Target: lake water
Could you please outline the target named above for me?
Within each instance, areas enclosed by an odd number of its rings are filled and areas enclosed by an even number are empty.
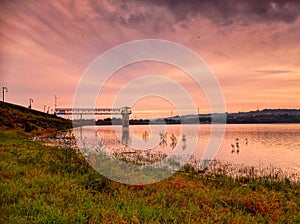
[[[280,168],[294,169],[300,172],[300,124],[227,124],[224,136],[221,140],[220,148],[214,158],[226,162],[254,166],[264,166],[273,165]],[[120,126],[90,126],[76,129],[75,133],[77,137],[84,141],[89,141],[86,139],[96,139],[101,141],[107,151],[111,153],[116,152],[124,152],[131,153],[135,150],[150,152],[162,152],[168,155],[177,150],[180,154],[194,150],[193,155],[198,158],[202,157],[210,138],[213,142],[218,140],[218,136],[211,132],[211,125],[207,124],[200,125],[186,125],[183,129],[181,125],[144,125],[130,126],[129,129],[125,129]],[[218,150],[208,148],[208,151],[216,151]]]

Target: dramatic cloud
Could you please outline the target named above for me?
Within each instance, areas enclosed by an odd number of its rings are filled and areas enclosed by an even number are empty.
[[[255,72],[267,74],[274,74],[289,73],[293,71],[285,70],[256,70]]]
[[[257,104],[267,107],[299,107],[300,47],[299,41],[300,31],[300,0],[267,0],[263,1],[257,0],[246,1],[233,0],[229,1],[219,0],[210,1],[200,0],[146,0],[138,1],[134,0],[122,1],[118,0],[102,1],[91,0],[85,1],[32,1],[2,0],[0,6],[0,84],[10,87],[6,99],[26,106],[29,98],[35,98],[34,108],[42,109],[45,104],[52,105],[54,94],[58,95],[60,106],[71,106],[75,89],[81,76],[89,64],[98,56],[107,50],[125,42],[148,38],[164,39],[177,42],[184,45],[199,54],[210,66],[222,86],[229,111],[245,110],[256,108]],[[192,79],[173,68],[149,63],[133,66],[116,73],[102,91],[104,95],[98,102],[102,105],[108,105],[122,86],[133,79],[145,74],[160,74],[177,82],[189,91],[198,106],[205,111],[210,105],[199,92]],[[161,83],[158,87],[163,88]]]
[[[229,1],[219,0],[208,1],[202,0],[190,0],[186,1],[174,0],[167,0],[165,1],[155,0],[153,1],[146,1],[150,4],[155,3],[170,10],[173,14],[177,21],[182,21],[195,16],[204,16],[212,20],[218,24],[224,25],[242,21],[246,24],[254,22],[263,22],[282,21],[288,23],[294,22],[299,16],[300,6],[300,2],[296,0],[265,0],[267,1],[255,0],[250,1],[244,0],[233,0]]]

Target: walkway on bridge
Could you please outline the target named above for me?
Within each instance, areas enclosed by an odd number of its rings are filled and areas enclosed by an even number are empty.
[[[85,115],[122,115],[122,126],[124,127],[128,127],[129,125],[129,116],[131,113],[131,108],[126,106],[127,107],[115,108],[55,108],[55,114],[58,115],[80,115],[82,120],[82,116]]]

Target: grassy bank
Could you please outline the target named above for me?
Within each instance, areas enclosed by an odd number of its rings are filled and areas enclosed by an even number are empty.
[[[51,114],[44,113],[36,110],[26,108],[21,106],[3,102],[0,101],[0,129],[9,129],[18,130],[33,134],[39,134],[39,135],[48,133],[59,130],[71,128],[72,126],[72,121],[64,119]]]
[[[87,164],[83,158],[67,145],[63,147],[54,147],[46,146],[38,142],[29,140],[28,135],[23,132],[14,130],[1,130],[0,135],[0,223],[198,223],[205,222],[212,223],[216,222],[227,223],[263,223],[267,222],[290,223],[300,223],[300,185],[289,181],[288,179],[279,181],[267,178],[235,179],[219,174],[211,174],[207,175],[188,173],[179,173],[159,183],[143,186],[129,186],[110,181],[96,172]]]

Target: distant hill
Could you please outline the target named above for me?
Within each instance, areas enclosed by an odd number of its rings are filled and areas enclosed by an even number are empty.
[[[227,123],[300,123],[300,110],[298,109],[265,109],[263,110],[252,111],[246,112],[232,113],[227,115]]]
[[[263,110],[252,111],[246,112],[230,113],[208,114],[193,114],[187,115],[162,118],[151,120],[151,124],[191,124],[200,122],[201,123],[206,123],[210,124],[213,116],[215,122],[222,122],[225,115],[228,124],[243,124],[260,123],[264,124],[269,123],[300,123],[300,109],[265,109]],[[148,124],[150,120],[144,120],[130,120],[130,124]],[[96,123],[101,125],[101,122]]]
[[[33,132],[44,133],[63,129],[72,128],[72,121],[68,120],[49,114],[45,113],[35,110],[26,108],[21,106],[3,102],[0,102],[0,129],[21,129],[26,132]]]

